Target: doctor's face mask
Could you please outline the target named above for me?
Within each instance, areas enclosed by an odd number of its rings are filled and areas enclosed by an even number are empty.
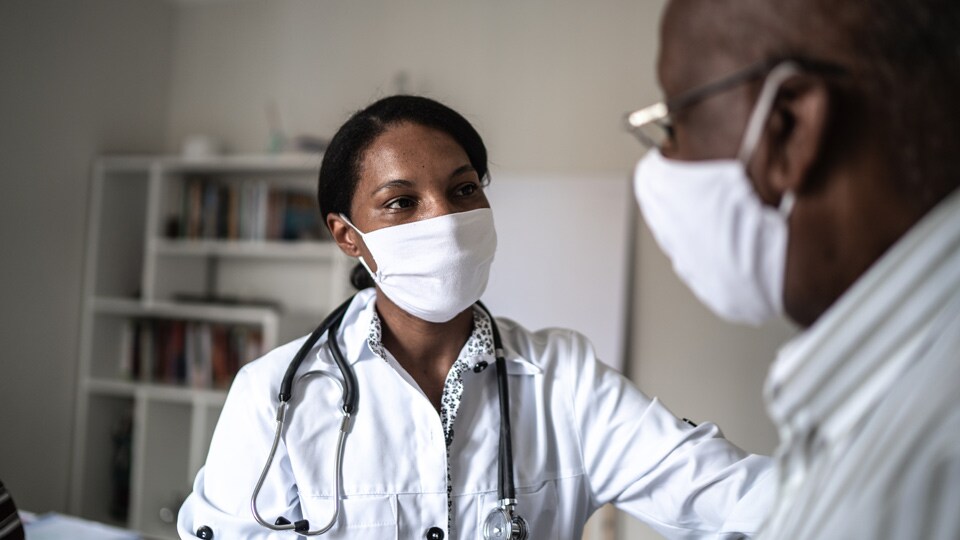
[[[366,233],[362,232],[342,214],[340,215],[363,239],[377,266],[376,273],[361,256],[360,261],[383,293],[401,309],[421,319],[436,323],[449,321],[478,300],[485,290],[497,245],[497,239],[491,208],[481,208],[383,228]]]
[[[759,198],[748,177],[746,168],[758,144],[779,87],[796,69],[791,64],[781,64],[769,73],[749,119],[737,159],[697,161],[681,161],[665,158],[658,149],[652,149],[636,166],[634,178],[635,193],[643,215],[658,244],[671,260],[675,272],[701,301],[720,317],[731,322],[759,325],[783,312],[783,289],[789,216],[794,198],[792,193],[784,194],[779,209],[768,206]]]

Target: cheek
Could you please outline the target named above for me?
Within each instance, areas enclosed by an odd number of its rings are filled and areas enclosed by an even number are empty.
[[[371,200],[367,197],[363,197],[356,193],[351,202],[350,212],[350,217],[354,224],[366,231],[371,226],[369,222],[373,216]]]
[[[715,96],[695,105],[678,115],[675,126],[677,142],[677,158],[695,161],[700,160],[732,159],[737,157],[748,117],[752,109],[752,103],[748,95],[743,92],[734,92],[729,94]]]
[[[735,158],[739,149],[739,137],[733,130],[716,122],[702,121],[676,126],[676,143],[672,149],[675,159],[694,161],[705,160],[728,159]]]
[[[686,126],[676,125],[674,140],[668,145],[664,147],[663,152],[666,157],[686,161],[697,161],[709,159],[715,159],[717,152],[711,141],[711,129],[694,126]]]

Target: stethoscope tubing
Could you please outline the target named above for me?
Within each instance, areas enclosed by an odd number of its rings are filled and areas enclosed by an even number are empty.
[[[278,398],[282,402],[287,402],[292,394],[292,388],[295,375],[301,364],[323,334],[330,331],[327,343],[330,348],[333,357],[344,377],[343,408],[345,413],[352,414],[356,407],[358,401],[356,376],[352,368],[345,360],[336,337],[336,333],[348,308],[355,297],[351,296],[327,316],[324,320],[311,334],[302,346],[288,367],[281,382]]]
[[[275,434],[268,457],[252,495],[250,503],[252,513],[259,524],[274,531],[295,531],[301,535],[312,536],[326,533],[336,524],[341,510],[341,498],[342,466],[346,436],[352,427],[352,416],[356,409],[358,398],[356,374],[344,357],[338,342],[337,332],[346,312],[355,297],[351,297],[330,313],[305,341],[286,370],[279,389]],[[343,416],[338,437],[334,486],[335,509],[332,517],[324,527],[316,530],[309,530],[309,522],[305,519],[292,523],[282,518],[272,524],[263,519],[257,508],[257,498],[272,464],[281,436],[297,370],[311,350],[325,333],[329,335],[326,344],[344,379],[342,386],[343,399],[342,412]],[[513,472],[511,424],[510,419],[509,388],[504,351],[498,326],[491,313],[481,301],[476,303],[490,318],[495,352],[499,400],[501,414],[498,465],[499,484],[498,489],[498,511],[508,511],[511,516],[516,505],[516,497]]]
[[[340,491],[342,475],[342,465],[346,436],[351,426],[351,419],[358,400],[356,376],[351,367],[344,359],[336,335],[345,313],[353,299],[352,297],[339,306],[312,332],[289,365],[281,382],[278,398],[277,423],[275,435],[268,458],[251,498],[251,511],[258,523],[266,528],[277,531],[294,530],[302,535],[313,536],[322,534],[330,530],[336,523],[339,516],[341,504]],[[336,458],[336,469],[334,481],[335,506],[333,515],[328,523],[320,529],[309,531],[307,519],[291,523],[267,523],[257,510],[257,499],[275,455],[282,432],[289,400],[292,396],[293,381],[299,367],[320,338],[328,332],[327,345],[344,378],[342,389],[343,401],[342,410],[343,418],[339,431]]]
[[[258,524],[275,531],[294,530],[302,535],[311,536],[323,534],[332,529],[338,520],[341,508],[341,500],[339,496],[335,496],[335,505],[334,512],[327,524],[323,527],[314,531],[300,530],[308,526],[308,522],[304,520],[285,524],[279,522],[272,524],[266,522],[258,512],[256,501],[272,462],[280,439],[287,406],[287,402],[281,402],[278,411],[276,431],[267,462],[259,478],[251,499],[251,511]],[[346,436],[349,430],[349,415],[345,414],[339,433],[336,456],[336,471],[334,481],[334,493],[339,494],[342,480],[342,465]]]
[[[499,481],[498,494],[500,501],[515,501],[516,497],[513,473],[512,448],[512,432],[510,415],[502,413],[500,423],[500,433],[498,469]],[[491,313],[481,301],[475,303],[485,312],[491,321],[496,362],[496,367],[498,374],[498,389],[500,410],[510,412],[509,396],[509,385],[506,370],[506,362],[498,326],[495,322]]]

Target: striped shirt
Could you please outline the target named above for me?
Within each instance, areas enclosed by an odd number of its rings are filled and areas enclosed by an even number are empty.
[[[867,538],[875,540],[913,538],[957,540],[960,536],[960,404],[960,190],[932,210],[860,278],[814,325],[782,348],[770,372],[765,389],[769,412],[780,432],[781,444],[776,456],[779,485],[778,505],[764,530],[764,538],[794,540]]]

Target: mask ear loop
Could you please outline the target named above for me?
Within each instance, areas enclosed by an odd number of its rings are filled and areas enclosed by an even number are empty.
[[[797,197],[793,191],[785,191],[781,196],[781,200],[777,210],[783,218],[786,219],[791,215]]]
[[[367,263],[362,256],[358,257],[360,263],[364,267],[375,283],[380,283],[380,279],[379,279],[377,274],[372,271]],[[360,238],[365,238],[365,234],[356,227],[344,214],[340,213],[339,216],[354,230],[362,237]]]
[[[786,61],[779,64],[770,71],[761,90],[760,94],[749,119],[742,144],[737,158],[743,166],[747,167],[757,147],[779,89],[786,80],[802,70],[795,62]],[[795,195],[791,190],[782,194],[778,211],[785,219],[790,216],[796,199]]]
[[[779,88],[787,79],[799,73],[801,69],[795,62],[787,61],[779,64],[770,71],[749,119],[741,147],[738,153],[738,160],[746,167],[751,159],[760,139],[764,127],[767,121]]]

